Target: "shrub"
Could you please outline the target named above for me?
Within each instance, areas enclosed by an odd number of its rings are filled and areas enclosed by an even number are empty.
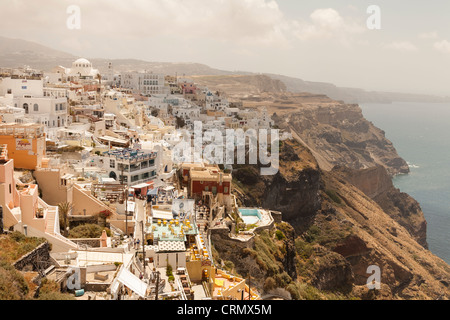
[[[280,240],[284,239],[285,237],[284,233],[280,230],[277,230],[275,233],[277,239]]]
[[[307,242],[311,243],[315,241],[316,241],[319,236],[321,232],[319,227],[315,225],[312,225],[309,230],[306,232],[305,239]]]
[[[44,278],[42,281],[40,290],[39,291],[39,295],[37,299],[40,300],[75,300],[75,297],[71,294],[65,293],[61,293],[59,287],[59,285],[54,281]]]
[[[266,292],[274,289],[275,287],[276,289],[276,283],[275,279],[271,277],[267,277],[264,283],[264,287],[263,287]]]
[[[173,269],[171,265],[169,263],[166,268],[166,276],[169,276],[167,277],[173,276]]]
[[[298,288],[300,299],[307,300],[322,300],[323,298],[319,290],[316,288],[312,286],[305,283],[301,283]]]
[[[299,300],[300,298],[300,294],[297,285],[294,283],[290,283],[286,288],[286,289],[290,294],[292,299],[295,300]]]
[[[299,238],[295,240],[295,244],[296,252],[299,256],[305,260],[309,258],[313,253],[313,246]]]
[[[342,203],[342,200],[341,199],[334,190],[326,190],[325,192],[335,203],[340,204]]]
[[[231,261],[226,261],[225,264],[225,269],[229,271],[232,271],[235,267],[234,263]]]
[[[101,235],[103,230],[106,230],[107,235],[109,236],[111,235],[111,231],[107,228],[102,227],[96,224],[83,224],[85,225],[80,225],[71,229],[69,233],[69,238],[99,238]]]
[[[18,231],[14,231],[10,236],[13,240],[17,242],[21,242],[25,241],[26,237],[26,236]]]
[[[16,270],[13,266],[0,259],[0,300],[24,300],[29,292],[29,288],[27,283],[25,279],[21,273]]]
[[[290,283],[292,282],[292,278],[288,275],[286,271],[282,272],[275,275],[275,281],[276,279],[277,286],[284,288]]]
[[[99,212],[99,217],[104,218],[104,219],[109,218],[112,214],[113,213],[109,210],[104,210]]]

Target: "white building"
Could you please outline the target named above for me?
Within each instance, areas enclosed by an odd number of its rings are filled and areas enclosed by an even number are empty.
[[[165,76],[162,74],[157,74],[145,72],[126,72],[121,74],[121,88],[131,89],[135,93],[140,93],[144,95],[162,94],[166,94],[170,93],[170,88],[165,86]]]
[[[98,70],[93,68],[91,62],[86,59],[82,58],[80,58],[73,62],[71,68],[66,68],[66,74],[69,79],[85,79],[87,80],[92,79],[96,79],[99,74]]]
[[[68,113],[67,115],[68,105],[67,98],[59,96],[47,96],[44,94],[43,79],[39,77],[28,77],[12,76],[0,80],[0,103],[4,105],[8,105],[15,108],[22,108],[24,111],[24,117],[30,119],[34,122],[44,124],[50,128],[63,126],[67,125],[68,119]]]
[[[105,152],[101,157],[101,164],[108,173],[109,177],[114,179],[119,182],[133,186],[150,181],[156,178],[157,176],[160,165],[160,157],[158,157],[159,153],[157,152],[127,149],[117,149]]]

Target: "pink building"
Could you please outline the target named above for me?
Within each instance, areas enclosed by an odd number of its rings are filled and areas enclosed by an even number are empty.
[[[5,229],[12,229],[23,233],[28,236],[42,237],[47,239],[52,245],[52,251],[63,252],[77,248],[76,244],[64,237],[60,233],[59,224],[58,207],[54,206],[50,206],[41,199],[38,194],[38,186],[35,184],[22,184],[14,179],[14,160],[7,157],[7,145],[0,145],[0,204],[3,208],[3,223]]]

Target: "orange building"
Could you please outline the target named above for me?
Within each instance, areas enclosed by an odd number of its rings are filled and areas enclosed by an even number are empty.
[[[8,156],[10,159],[14,159],[14,164],[15,168],[35,170],[36,166],[40,166],[44,157],[46,156],[46,143],[44,130],[44,126],[40,124],[32,124],[34,123],[24,124],[9,123],[5,124],[0,124],[0,144],[6,144],[8,149]]]

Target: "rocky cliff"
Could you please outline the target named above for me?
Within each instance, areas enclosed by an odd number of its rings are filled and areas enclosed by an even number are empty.
[[[240,100],[246,108],[266,107],[278,127],[292,133],[293,139],[283,141],[280,146],[280,170],[275,176],[260,176],[257,166],[233,166],[234,191],[240,205],[262,207],[283,212],[283,222],[276,224],[274,229],[257,234],[250,245],[244,248],[229,250],[223,238],[216,237],[213,241],[218,259],[224,260],[243,276],[252,276],[252,283],[264,293],[272,293],[296,299],[449,299],[450,266],[426,249],[426,223],[419,205],[414,199],[394,188],[391,181],[393,175],[409,172],[409,168],[382,131],[365,119],[359,106],[333,100],[324,95],[283,91],[279,84],[262,77],[255,81],[240,77],[227,77],[219,81],[231,100]],[[368,290],[366,285],[369,266],[378,266],[381,271],[381,290]]]
[[[450,299],[449,284],[450,268],[444,261],[434,255],[417,242],[407,219],[403,221],[392,212],[405,209],[394,201],[384,209],[375,200],[394,192],[387,173],[378,168],[361,172],[336,168],[331,171],[321,170],[310,150],[295,140],[288,140],[281,143],[280,171],[272,177],[261,177],[247,165],[235,169],[234,176],[237,196],[242,205],[249,206],[258,205],[283,212],[283,223],[276,224],[275,230],[260,232],[247,248],[229,250],[219,238],[212,238],[220,259],[232,261],[236,272],[245,276],[252,275],[253,284],[266,294],[280,289],[288,293],[291,298],[302,299],[334,299],[338,298],[385,299]],[[373,291],[366,288],[368,266],[378,266],[381,271],[381,289]]]
[[[304,106],[293,112],[286,115],[282,118],[274,117],[281,127],[288,129],[310,149],[318,155],[318,161],[321,168],[328,170],[337,165],[342,165],[354,169],[364,169],[379,165],[384,165],[390,176],[410,172],[407,164],[397,153],[393,145],[385,136],[384,132],[365,119],[358,105],[335,102],[331,103]]]
[[[355,186],[372,199],[388,214],[408,231],[418,243],[427,248],[427,223],[419,203],[407,194],[394,187],[393,183],[386,170],[383,166],[379,165],[368,169],[355,170],[342,166],[335,167],[332,171]]]

